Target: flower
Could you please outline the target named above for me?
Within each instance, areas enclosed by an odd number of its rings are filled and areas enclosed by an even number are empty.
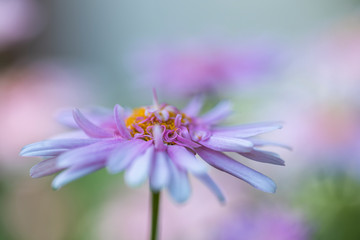
[[[220,225],[219,232],[216,237],[216,239],[226,240],[235,239],[272,240],[270,239],[283,240],[303,240],[310,239],[310,227],[300,216],[290,211],[286,211],[283,209],[278,209],[277,211],[273,210],[261,211],[254,212],[254,211],[241,212],[240,214],[233,216],[225,221]]]
[[[96,125],[87,118],[77,109],[73,111],[73,118],[80,130],[57,138],[31,144],[24,147],[20,154],[24,156],[40,156],[48,158],[33,167],[29,172],[32,177],[41,177],[62,171],[53,181],[52,186],[57,189],[76,179],[105,167],[110,173],[114,174],[125,171],[125,182],[131,186],[138,186],[148,178],[151,190],[155,192],[167,188],[175,202],[185,202],[190,195],[189,172],[204,183],[213,191],[220,201],[224,201],[224,197],[220,190],[207,173],[207,165],[195,156],[200,156],[205,162],[218,169],[241,179],[260,190],[272,193],[276,191],[276,185],[270,178],[234,160],[221,152],[234,152],[252,160],[279,165],[284,165],[284,161],[275,153],[261,150],[257,147],[273,143],[252,138],[253,136],[281,128],[281,123],[275,122],[248,124],[230,127],[221,127],[217,125],[231,113],[231,105],[227,102],[221,102],[211,110],[202,116],[197,116],[203,104],[200,98],[195,98],[181,111],[175,107],[167,104],[159,104],[155,95],[153,105],[135,109],[128,113],[122,106],[116,105],[112,114],[101,112]],[[93,110],[92,119],[96,118]]]
[[[0,50],[25,42],[32,39],[39,33],[43,26],[42,21],[44,17],[41,7],[37,1],[29,0],[14,0],[10,1],[0,1]]]
[[[255,46],[240,47],[237,45],[223,43],[217,44],[211,44],[201,41],[198,42],[182,43],[176,45],[156,47],[142,51],[138,54],[135,54],[133,64],[134,71],[143,85],[154,86],[159,89],[164,90],[164,93],[171,92],[172,96],[194,95],[205,93],[213,93],[230,86],[240,85],[244,86],[250,83],[266,72],[272,67],[274,58],[272,50],[265,49],[265,47]]]

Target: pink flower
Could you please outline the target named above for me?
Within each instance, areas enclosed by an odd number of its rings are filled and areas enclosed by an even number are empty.
[[[252,212],[242,212],[223,222],[222,226],[216,239],[225,240],[237,239],[268,240],[303,240],[310,239],[310,228],[300,217],[293,213],[277,209],[279,210]]]
[[[207,173],[207,166],[196,155],[200,156],[209,165],[243,180],[258,189],[272,193],[276,191],[276,185],[271,179],[229,157],[221,152],[234,152],[252,160],[279,165],[284,165],[284,161],[275,153],[260,150],[258,147],[274,143],[252,138],[257,135],[281,128],[281,124],[277,122],[248,124],[229,127],[219,127],[218,123],[225,119],[231,112],[231,105],[227,102],[221,102],[210,111],[201,116],[197,116],[203,104],[199,98],[194,99],[182,112],[172,105],[158,104],[155,96],[154,105],[138,108],[128,114],[121,106],[116,105],[111,115],[105,112],[99,115],[102,121],[95,121],[95,115],[90,116],[91,121],[77,109],[73,111],[73,117],[80,131],[74,132],[67,136],[35,143],[25,146],[21,152],[21,156],[40,156],[48,158],[35,166],[30,170],[31,177],[41,177],[62,171],[53,181],[52,186],[57,189],[78,178],[105,167],[110,173],[114,174],[125,171],[125,182],[131,186],[138,186],[148,178],[151,190],[155,192],[167,188],[175,201],[180,202],[186,201],[190,195],[189,172],[209,187],[222,202],[224,198],[220,190]]]
[[[271,52],[263,48],[255,47],[241,48],[238,46],[231,46],[199,42],[199,43],[184,44],[179,46],[175,46],[156,48],[142,52],[135,57],[136,74],[140,75],[139,79],[144,83],[162,90],[178,96],[217,92],[221,89],[239,84],[242,86],[250,82],[270,68],[272,56]]]
[[[41,20],[43,16],[40,8],[37,2],[32,0],[4,0],[0,2],[0,49],[8,47],[31,39],[38,33],[42,26]]]

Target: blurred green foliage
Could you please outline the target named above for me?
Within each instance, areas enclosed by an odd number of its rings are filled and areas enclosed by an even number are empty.
[[[306,215],[312,224],[313,228],[313,239],[318,240],[337,240],[341,239],[352,240],[360,239],[360,229],[359,225],[360,221],[360,184],[359,180],[352,177],[343,172],[334,172],[324,171],[307,178],[297,194],[295,202]]]

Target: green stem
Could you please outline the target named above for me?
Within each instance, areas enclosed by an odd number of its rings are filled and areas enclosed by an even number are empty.
[[[157,240],[158,230],[158,221],[159,211],[160,195],[160,191],[158,192],[152,192],[152,209],[151,234],[151,240]]]

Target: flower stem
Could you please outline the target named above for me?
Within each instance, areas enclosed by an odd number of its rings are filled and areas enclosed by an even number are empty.
[[[153,240],[157,240],[158,230],[158,221],[159,211],[160,195],[160,191],[158,192],[152,192],[152,212],[151,231],[151,235],[150,239]]]

